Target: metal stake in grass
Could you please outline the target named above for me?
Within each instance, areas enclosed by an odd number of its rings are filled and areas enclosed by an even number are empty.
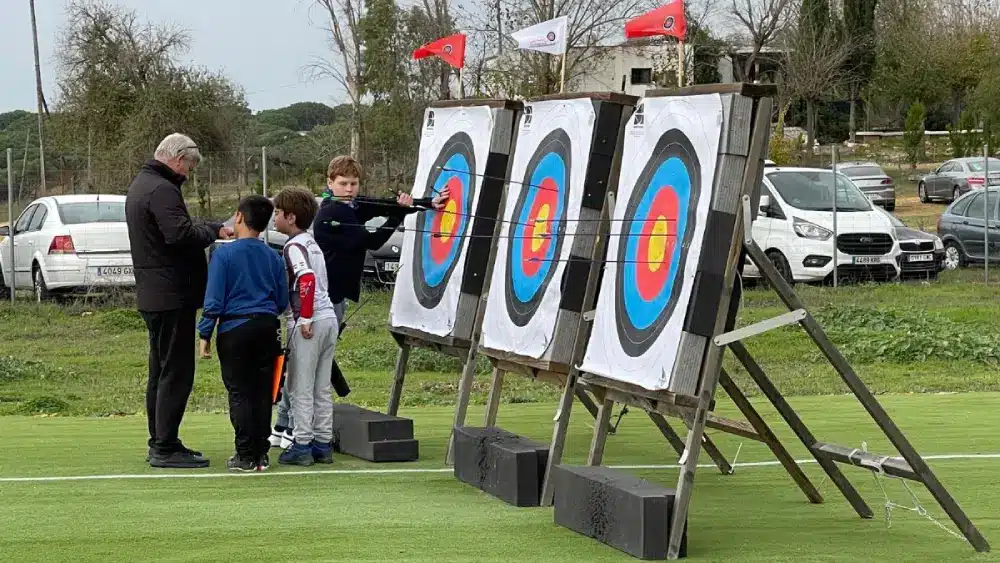
[[[990,257],[989,238],[989,231],[990,227],[989,222],[990,209],[989,202],[989,167],[988,163],[989,153],[989,149],[988,144],[984,144],[983,150],[984,160],[984,199],[985,197],[984,212],[984,283],[988,285],[989,281],[989,261]]]

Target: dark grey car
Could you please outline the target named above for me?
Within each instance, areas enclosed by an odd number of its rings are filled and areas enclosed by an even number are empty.
[[[945,246],[945,266],[949,269],[963,267],[971,263],[982,263],[988,258],[992,262],[1000,261],[1000,219],[997,214],[1000,209],[1000,189],[991,187],[988,191],[978,190],[961,196],[947,207],[938,220],[937,231]],[[984,213],[987,207],[987,195],[989,212],[989,251],[986,251],[986,234],[987,227]]]
[[[986,161],[981,157],[967,157],[949,160],[933,172],[922,177],[918,184],[918,195],[921,202],[926,203],[933,200],[955,201],[962,195],[968,193],[974,189],[983,187]],[[989,186],[1000,185],[1000,159],[990,158],[988,162],[989,166]]]

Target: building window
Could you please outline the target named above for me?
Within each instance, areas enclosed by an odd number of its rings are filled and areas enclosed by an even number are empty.
[[[652,84],[652,68],[633,68],[631,71],[631,85],[648,85]]]

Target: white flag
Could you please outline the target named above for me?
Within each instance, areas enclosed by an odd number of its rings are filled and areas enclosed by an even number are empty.
[[[512,38],[516,40],[520,49],[538,51],[560,56],[566,52],[567,42],[568,18],[564,16],[551,20],[545,21],[513,33]]]

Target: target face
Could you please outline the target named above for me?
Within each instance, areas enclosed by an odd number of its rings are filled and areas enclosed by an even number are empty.
[[[414,289],[418,302],[427,309],[432,309],[439,304],[458,261],[471,217],[475,186],[474,176],[476,169],[472,140],[467,133],[459,132],[452,136],[444,145],[431,168],[424,191],[425,197],[433,197],[446,188],[451,192],[443,211],[429,210],[418,214],[414,252]]]
[[[527,166],[508,232],[507,274],[505,288],[505,298],[508,314],[512,322],[519,327],[525,326],[534,315],[555,272],[565,234],[565,218],[568,206],[571,158],[570,139],[564,129],[555,129],[539,143]]]
[[[686,136],[678,129],[671,129],[661,136],[648,162],[640,175],[627,204],[622,225],[617,257],[618,265],[615,288],[615,312],[618,320],[617,329],[622,348],[630,357],[637,357],[649,350],[673,313],[681,288],[681,281],[690,240],[695,230],[696,212],[701,176],[700,165],[693,146]]]

